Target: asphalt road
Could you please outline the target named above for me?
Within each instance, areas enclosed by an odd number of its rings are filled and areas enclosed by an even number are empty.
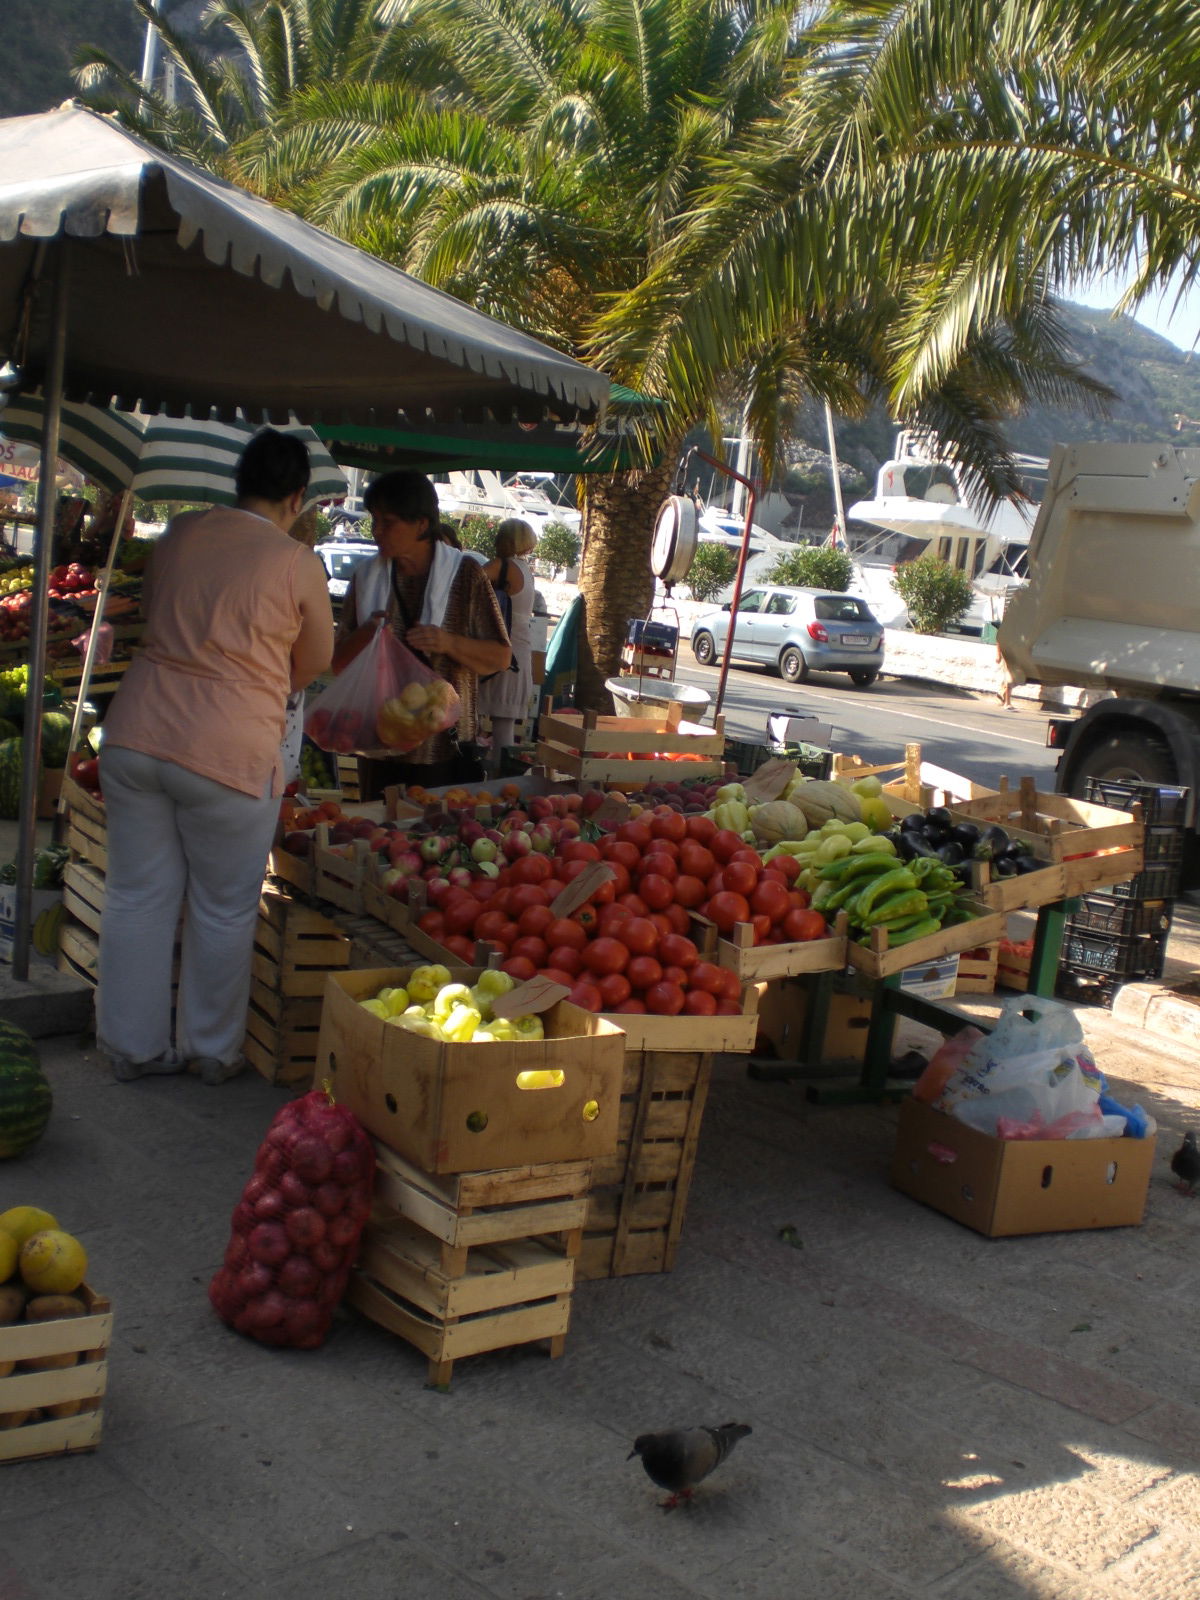
[[[793,687],[763,669],[732,667],[725,694],[726,731],[731,737],[762,739],[769,711],[813,715],[833,726],[833,749],[876,763],[900,757],[907,742],[920,742],[923,758],[989,786],[1005,775],[1014,783],[1025,774],[1037,776],[1041,789],[1052,789],[1058,753],[1045,748],[1046,713],[1025,706],[1008,712],[991,698],[949,688],[884,677],[868,690],[853,689],[844,674],[814,674],[806,683]],[[685,644],[681,649],[677,680],[704,688],[716,699],[718,670],[698,667]]]

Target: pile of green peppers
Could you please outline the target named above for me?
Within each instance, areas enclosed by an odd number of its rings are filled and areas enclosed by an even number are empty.
[[[844,856],[821,866],[812,905],[831,921],[839,909],[846,912],[852,934],[869,936],[872,927],[886,926],[890,948],[935,934],[942,927],[972,919],[976,913],[953,870],[931,855],[900,863],[894,854],[882,853]]]

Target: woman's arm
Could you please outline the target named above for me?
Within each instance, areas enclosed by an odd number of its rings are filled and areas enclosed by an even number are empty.
[[[305,688],[329,667],[333,649],[334,630],[331,606],[323,563],[310,550],[300,550],[295,575],[295,592],[301,615],[301,627],[291,649],[291,687],[293,691]]]
[[[439,627],[423,625],[408,630],[404,641],[426,655],[439,654],[448,656],[478,676],[487,676],[507,669],[511,660],[511,648],[508,643],[485,639],[476,639],[450,633]]]

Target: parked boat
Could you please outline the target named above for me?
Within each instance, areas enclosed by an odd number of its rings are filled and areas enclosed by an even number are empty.
[[[582,519],[577,509],[554,503],[540,481],[517,474],[505,479],[486,468],[467,471],[451,471],[446,476],[448,481],[436,484],[440,508],[446,515],[454,517],[477,515],[499,519],[520,517],[529,522],[539,537],[549,523],[558,522],[578,533]]]
[[[964,491],[955,463],[939,456],[927,437],[914,430],[902,430],[897,437],[894,455],[878,471],[874,496],[853,503],[847,510],[848,522],[868,523],[883,532],[863,539],[851,538],[850,552],[856,563],[856,590],[869,600],[880,619],[893,626],[902,623],[905,609],[891,581],[891,569],[898,563],[929,551],[971,577],[976,600],[959,624],[960,631],[975,632],[1002,616],[1008,593],[1025,579],[1029,540],[1046,483],[1048,464],[1046,458],[1018,455],[1025,495],[1004,501],[989,513],[976,508]]]

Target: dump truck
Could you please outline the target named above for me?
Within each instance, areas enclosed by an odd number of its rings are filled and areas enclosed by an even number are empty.
[[[1083,798],[1088,777],[1135,780],[1188,787],[1189,877],[1194,883],[1200,814],[1200,451],[1163,445],[1106,443],[1059,446],[1051,457],[1048,487],[1029,542],[1029,581],[1011,593],[999,631],[999,647],[1015,683],[1074,686],[1107,692],[1075,719],[1051,722],[1049,742],[1062,748],[1057,777],[1059,791]]]

